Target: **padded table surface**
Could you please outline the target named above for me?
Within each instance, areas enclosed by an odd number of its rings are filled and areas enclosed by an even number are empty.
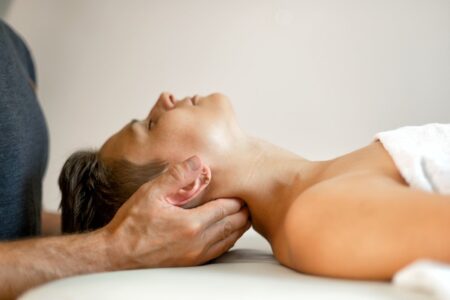
[[[57,280],[31,290],[22,296],[20,300],[55,299],[182,299],[204,300],[221,299],[341,299],[347,300],[358,299],[374,300],[383,299],[405,299],[418,300],[431,299],[427,295],[402,289],[385,282],[380,282],[341,280],[304,275],[281,266],[273,257],[269,244],[253,231],[248,231],[231,251],[209,264],[197,267],[134,270],[86,275]]]

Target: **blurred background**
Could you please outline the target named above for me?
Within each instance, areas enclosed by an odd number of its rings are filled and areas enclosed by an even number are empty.
[[[0,3],[0,15],[24,37],[32,51],[38,74],[38,93],[50,130],[50,159],[44,186],[44,207],[55,211],[59,203],[58,176],[64,160],[78,148],[99,147],[105,139],[131,119],[145,117],[161,91],[170,91],[178,97],[221,91],[231,98],[241,125],[247,132],[289,149],[309,159],[328,159],[367,145],[376,132],[407,125],[417,125],[433,122],[450,122],[450,0],[226,0],[151,0],[76,0],[6,1]]]

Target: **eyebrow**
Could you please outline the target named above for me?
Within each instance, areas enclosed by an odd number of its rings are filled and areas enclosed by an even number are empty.
[[[135,123],[139,121],[136,119],[132,119],[127,125],[127,126],[131,126]]]

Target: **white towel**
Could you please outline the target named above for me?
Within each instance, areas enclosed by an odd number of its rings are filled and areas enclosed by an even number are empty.
[[[421,126],[409,126],[390,131],[381,132],[375,135],[375,139],[379,139],[394,161],[404,179],[411,187],[442,194],[450,194],[450,124],[442,124],[434,123]],[[392,282],[398,286],[430,293],[442,300],[450,300],[450,265],[428,260],[420,260],[407,266],[395,274]]]
[[[450,268],[448,264],[444,264],[429,260],[419,260],[409,265],[395,274],[393,281],[395,285],[410,289],[412,290],[424,292],[432,295],[441,300],[450,300]]]
[[[450,194],[450,124],[445,124],[434,123],[421,126],[409,126],[403,127],[390,131],[381,132],[375,135],[375,139],[379,139],[394,161],[402,176],[411,187],[433,192],[444,194]]]

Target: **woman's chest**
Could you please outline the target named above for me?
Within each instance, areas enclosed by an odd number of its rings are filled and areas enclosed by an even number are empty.
[[[393,160],[387,151],[386,151],[381,142],[377,141],[367,146],[337,158],[333,164],[329,167],[322,178],[323,181],[355,174],[369,174],[372,176],[376,176],[387,177],[402,185],[407,186],[408,185],[401,175]]]

